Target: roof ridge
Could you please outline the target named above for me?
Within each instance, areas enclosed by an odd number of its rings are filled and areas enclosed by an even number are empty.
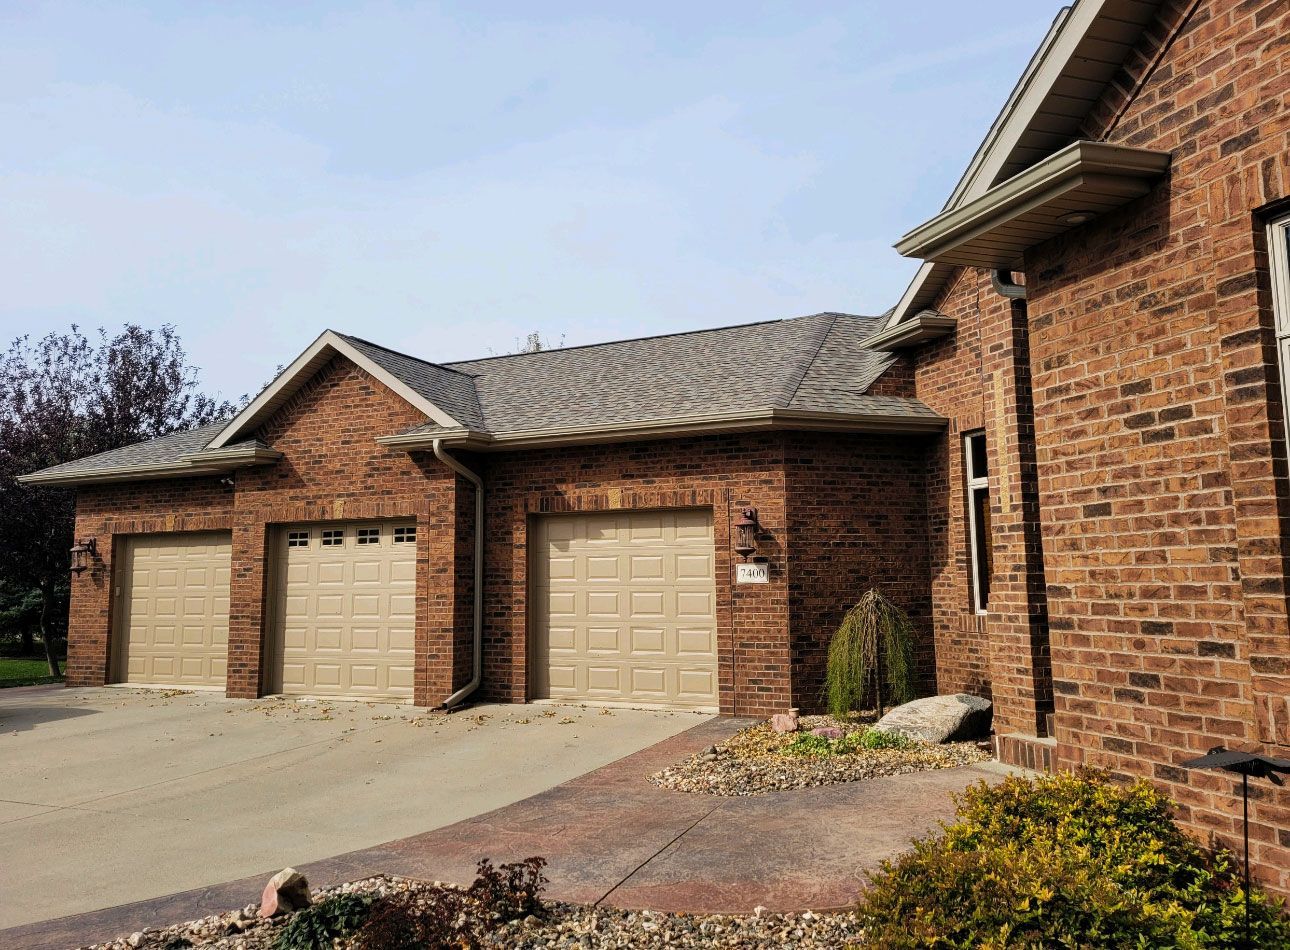
[[[472,380],[477,379],[474,375],[457,368],[451,364],[432,361],[350,334],[333,331],[348,341],[360,343],[391,354],[415,361],[422,364],[438,368],[464,376]]]
[[[877,319],[872,316],[832,311],[823,311],[817,313],[781,318],[667,333],[617,339],[524,353],[502,354],[486,357],[458,360],[446,365],[450,368],[466,364],[544,354],[550,354],[602,347],[620,344],[689,336],[750,327],[790,322],[824,316],[837,317],[850,317],[862,319]]]

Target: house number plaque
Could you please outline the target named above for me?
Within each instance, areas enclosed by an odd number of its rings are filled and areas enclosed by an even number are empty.
[[[736,584],[769,584],[769,564],[765,562],[749,562],[736,564]]]

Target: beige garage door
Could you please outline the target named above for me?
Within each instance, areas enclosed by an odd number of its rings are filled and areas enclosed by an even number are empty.
[[[346,524],[292,526],[278,532],[275,587],[274,643],[276,680],[269,689],[287,694],[386,699],[411,699],[413,689],[416,527],[410,522],[367,522]]]
[[[536,523],[533,557],[534,698],[605,701],[711,709],[718,705],[713,532],[710,512],[699,510],[631,512],[546,517]]]
[[[125,540],[120,578],[121,628],[124,634],[118,643],[118,679],[127,683],[193,686],[225,686],[226,678],[231,546],[228,533],[206,533],[159,536],[139,536]]]

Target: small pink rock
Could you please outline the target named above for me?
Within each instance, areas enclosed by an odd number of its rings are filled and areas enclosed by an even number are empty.
[[[777,714],[771,717],[771,725],[775,732],[780,733],[796,732],[799,728],[798,716],[795,713],[791,712],[786,714]]]
[[[811,729],[813,735],[819,736],[834,740],[843,738],[843,730],[837,727],[832,727],[825,726]]]
[[[260,918],[269,918],[277,915],[303,909],[310,904],[309,886],[306,877],[292,868],[286,868],[273,876],[264,887],[259,914]]]

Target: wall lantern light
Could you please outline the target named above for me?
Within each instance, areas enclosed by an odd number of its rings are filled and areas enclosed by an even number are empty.
[[[71,562],[71,572],[76,575],[83,573],[89,566],[89,560],[98,556],[96,540],[93,536],[89,538],[78,540],[76,544],[70,548]]]
[[[756,551],[756,534],[759,529],[758,514],[756,508],[743,508],[734,523],[736,533],[734,549],[745,561]]]

